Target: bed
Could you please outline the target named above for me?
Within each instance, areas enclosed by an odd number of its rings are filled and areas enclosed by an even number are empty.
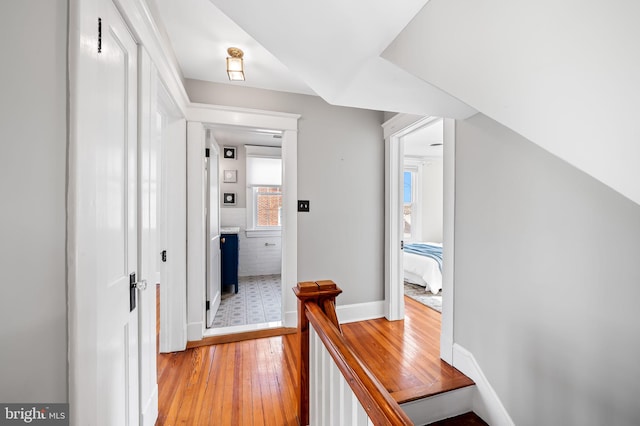
[[[405,243],[403,253],[404,281],[425,287],[425,291],[429,291],[436,295],[442,288],[442,244],[430,242],[418,242],[414,243]]]

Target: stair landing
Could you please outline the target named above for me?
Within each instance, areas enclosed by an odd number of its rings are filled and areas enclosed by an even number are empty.
[[[399,404],[426,398],[474,385],[474,382],[458,370],[440,359],[440,337],[441,317],[440,313],[405,296],[405,320],[389,321],[383,318],[346,324],[342,325],[343,334],[359,357]]]

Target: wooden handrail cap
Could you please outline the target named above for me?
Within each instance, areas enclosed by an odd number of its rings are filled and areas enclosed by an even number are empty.
[[[309,281],[307,282],[299,282],[297,285],[296,289],[298,293],[304,293],[317,292],[318,290],[318,286],[315,282],[311,282]]]
[[[316,281],[316,285],[317,284],[320,291],[332,290],[337,289],[337,284],[331,280],[322,280],[320,281]]]
[[[322,280],[311,282],[313,281],[298,282],[296,287],[292,288],[297,297],[301,299],[310,299],[316,297],[335,297],[343,291],[331,280]]]

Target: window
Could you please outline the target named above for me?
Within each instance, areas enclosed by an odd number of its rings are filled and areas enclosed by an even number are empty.
[[[253,187],[253,203],[255,215],[254,221],[256,229],[257,228],[281,227],[281,221],[282,197],[281,187]]]
[[[421,202],[422,196],[421,192],[422,170],[422,162],[407,158],[406,157],[403,175],[404,186],[403,184],[403,241],[419,241],[421,238],[422,227],[421,218]]]
[[[416,210],[414,204],[415,196],[414,190],[415,188],[415,173],[411,171],[405,170],[404,173],[403,207],[403,238],[406,240],[412,240],[412,212]]]
[[[247,236],[268,236],[280,233],[282,204],[282,172],[281,149],[277,147],[246,146],[246,172],[248,189],[247,194]]]

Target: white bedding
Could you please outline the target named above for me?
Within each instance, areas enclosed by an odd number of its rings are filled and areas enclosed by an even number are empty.
[[[403,261],[404,277],[405,281],[425,287],[425,291],[429,291],[436,295],[442,288],[442,275],[437,262],[432,258],[411,253],[403,252]]]

